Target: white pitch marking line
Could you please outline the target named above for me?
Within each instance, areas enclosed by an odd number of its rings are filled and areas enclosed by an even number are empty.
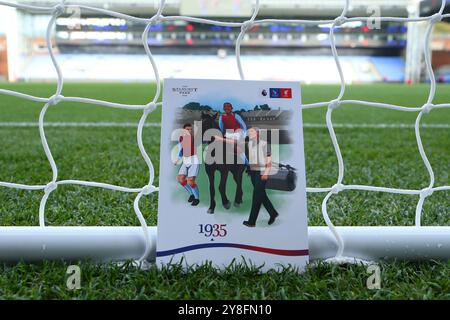
[[[137,127],[139,122],[45,122],[44,125],[46,127]],[[0,122],[0,127],[38,127],[38,122]],[[160,127],[161,123],[151,122],[144,125],[147,127]]]
[[[133,127],[133,128],[137,127],[137,123],[131,122],[45,122],[44,126],[47,127]],[[343,128],[358,129],[362,128],[377,129],[397,128],[404,129],[413,129],[415,124],[395,123],[390,124],[384,123],[375,124],[363,123],[334,123],[333,128]],[[0,122],[0,127],[38,127],[38,122]],[[437,124],[421,124],[421,128],[450,129],[450,124],[435,123]],[[303,128],[327,128],[326,124],[318,123],[304,123]],[[154,122],[149,122],[144,125],[147,127],[160,127],[162,123]]]
[[[414,124],[396,123],[389,124],[385,123],[374,124],[362,123],[334,123],[333,126],[335,128],[357,128],[355,129],[364,128],[380,129],[391,128],[411,129],[415,128]],[[420,127],[423,128],[433,128],[446,129],[450,129],[450,124],[421,124]],[[304,123],[304,128],[327,128],[326,124],[314,123]]]

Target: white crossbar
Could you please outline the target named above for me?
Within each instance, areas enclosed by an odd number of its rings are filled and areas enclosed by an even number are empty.
[[[40,227],[0,227],[0,256],[3,261],[10,262],[26,261],[31,262],[46,260],[58,260],[75,261],[89,259],[98,262],[121,261],[129,259],[136,260],[141,257],[146,245],[141,227]],[[418,261],[427,260],[448,260],[450,249],[450,227],[381,227],[336,227],[345,242],[344,255],[367,261],[373,261],[397,259]],[[328,227],[309,227],[309,247],[311,260],[334,258],[338,246],[335,239]],[[156,255],[156,241],[157,227],[148,227],[148,233],[151,240],[151,249],[147,260],[154,262]]]

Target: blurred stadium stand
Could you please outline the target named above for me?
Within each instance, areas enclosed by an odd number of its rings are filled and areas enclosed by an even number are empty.
[[[91,80],[146,81],[152,78],[153,72],[146,56],[121,54],[108,55],[104,54],[62,54],[57,57],[66,79],[75,80]],[[338,83],[339,79],[333,58],[325,56],[286,56],[281,59],[274,55],[245,55],[242,60],[249,78],[273,80],[299,80],[306,83]],[[236,64],[233,56],[218,58],[214,56],[202,55],[183,56],[179,55],[156,55],[156,59],[162,77],[194,78],[237,79]],[[400,57],[343,56],[341,61],[348,83],[387,81],[399,82],[404,80],[404,60]],[[27,81],[34,80],[53,80],[56,76],[52,68],[51,61],[46,55],[32,57],[23,70],[22,79]]]
[[[54,45],[66,80],[102,80],[143,81],[153,79],[153,74],[141,43],[141,36],[144,26],[121,19],[98,15],[82,10],[79,19],[74,13],[57,18]],[[329,25],[309,26],[294,24],[273,24],[253,27],[246,35],[242,43],[242,54],[245,71],[249,79],[259,79],[300,80],[306,83],[338,83],[339,79],[329,46]],[[406,41],[416,32],[421,33],[423,26],[390,22],[382,23],[380,29],[372,29],[360,22],[352,22],[335,29],[336,43],[348,83],[388,81],[398,82],[410,79],[421,79],[420,40]],[[158,63],[162,77],[225,78],[238,79],[234,56],[234,44],[240,29],[176,21],[152,26],[148,41]],[[45,45],[45,32],[49,16],[25,14],[18,12],[15,23],[22,28],[16,34],[21,40],[15,44],[16,57],[20,57],[9,72],[11,80],[53,80],[56,76],[52,69]],[[258,18],[321,19],[333,18],[341,13],[343,0],[328,0],[319,2],[315,0],[294,1],[290,0],[262,0]],[[224,1],[215,1],[182,0],[167,0],[165,15],[180,15],[187,14],[227,21],[242,21],[251,14],[253,1]],[[433,14],[439,1],[426,1],[421,3],[409,0],[363,0],[351,1],[348,16],[372,16],[375,4],[383,15],[405,17],[415,15]],[[80,0],[71,2],[102,7],[142,17],[150,17],[157,9],[158,1],[140,0],[125,1],[121,0]],[[436,60],[446,64],[450,53],[449,33],[445,32],[433,38],[432,47],[438,51]],[[19,1],[34,4],[47,4],[41,1]],[[0,78],[1,74],[1,39],[0,35]]]

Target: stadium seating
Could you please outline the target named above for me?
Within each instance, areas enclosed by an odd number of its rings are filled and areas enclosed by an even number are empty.
[[[60,62],[65,79],[78,81],[85,80],[93,81],[98,80],[146,81],[153,79],[153,72],[146,56],[142,55],[133,55],[131,60],[129,55],[123,54],[104,55],[96,54],[61,54],[56,57]],[[244,55],[242,61],[249,79],[282,80],[299,80],[305,83],[339,83],[340,81],[333,58],[329,56],[287,56],[283,57],[267,55]],[[180,77],[228,79],[238,79],[238,74],[233,54],[222,58],[212,55],[192,55],[188,56],[172,55],[156,55],[155,58],[160,68],[162,78]],[[341,60],[342,66],[347,83],[362,83],[382,81],[398,82],[404,80],[404,58],[397,57],[342,56]],[[24,65],[20,78],[27,81],[40,80],[56,80],[56,74],[52,71],[50,58],[45,55],[35,55]],[[184,63],[189,60],[189,64]]]

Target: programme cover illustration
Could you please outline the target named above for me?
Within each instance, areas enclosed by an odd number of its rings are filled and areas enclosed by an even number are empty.
[[[212,261],[215,266],[222,268],[233,262],[244,262],[260,266],[265,270],[291,265],[301,270],[308,261],[307,218],[300,84],[296,82],[222,80],[166,79],[164,85],[161,144],[160,181],[158,221],[157,261],[159,265],[181,262],[191,265]]]

